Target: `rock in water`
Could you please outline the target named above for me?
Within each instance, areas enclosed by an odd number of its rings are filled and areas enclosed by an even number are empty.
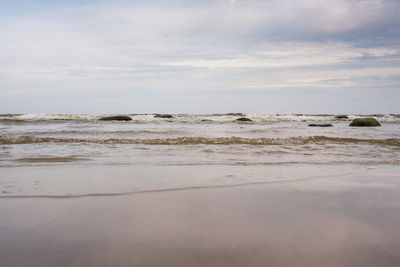
[[[228,113],[224,115],[233,116],[244,116],[244,114],[242,113]]]
[[[249,122],[253,121],[252,120],[248,118],[244,117],[243,117],[236,119],[236,121]]]
[[[129,121],[133,119],[129,116],[121,115],[117,115],[119,116],[115,116],[103,117],[98,120],[105,121]]]
[[[310,124],[307,126],[312,127],[331,127],[334,125],[330,124]]]
[[[335,116],[335,119],[348,119],[348,116],[346,115],[339,115]]]
[[[173,116],[169,114],[156,114],[155,113],[154,118],[173,118]]]
[[[356,118],[358,119],[354,119],[349,126],[360,127],[372,127],[381,126],[381,124],[374,118]]]

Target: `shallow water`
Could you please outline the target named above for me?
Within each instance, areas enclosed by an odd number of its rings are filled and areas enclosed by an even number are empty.
[[[335,119],[334,115],[277,115],[243,114],[254,122],[237,122],[238,115],[175,115],[170,119],[154,118],[153,114],[131,115],[132,121],[99,121],[102,115],[34,114],[23,115],[0,115],[0,167],[32,166],[53,164],[88,165],[242,165],[299,164],[392,164],[397,165],[400,161],[400,117],[396,115],[374,115],[382,123],[382,127],[349,127],[350,120],[359,116],[351,115],[345,120]],[[333,127],[324,128],[307,126],[311,123],[332,123]]]

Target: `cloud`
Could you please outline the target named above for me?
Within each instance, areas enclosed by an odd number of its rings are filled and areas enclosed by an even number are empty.
[[[309,42],[307,43],[291,42],[289,43],[282,43],[265,46],[260,49],[244,55],[238,55],[223,59],[196,59],[180,61],[172,61],[164,63],[165,65],[176,66],[189,66],[196,67],[219,68],[285,68],[313,66],[325,65],[357,60],[357,59],[365,56],[372,57],[394,56],[400,53],[400,48],[363,48],[353,47],[349,44],[341,43],[323,43]]]
[[[94,97],[104,97],[107,93],[118,94],[122,98],[134,95],[148,96],[154,93],[169,95],[198,93],[212,95],[221,91],[235,93],[239,90],[247,90],[248,94],[263,91],[266,95],[271,89],[291,88],[291,94],[302,94],[310,87],[319,89],[322,95],[327,88],[346,88],[351,94],[360,93],[366,88],[375,87],[377,91],[393,90],[399,86],[400,49],[399,42],[400,22],[397,15],[400,10],[400,2],[370,0],[362,1],[349,0],[257,1],[168,1],[147,1],[112,1],[92,2],[85,5],[77,4],[50,6],[30,12],[2,14],[0,18],[0,96],[4,99],[38,94],[78,98],[82,91]]]

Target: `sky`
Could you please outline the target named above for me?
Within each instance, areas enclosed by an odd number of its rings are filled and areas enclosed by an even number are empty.
[[[79,113],[83,114],[150,113],[215,113],[236,112],[273,114],[278,113],[308,113],[355,114],[400,113],[400,0],[269,0],[163,0],[132,1],[122,0],[36,0],[0,1],[0,113]]]

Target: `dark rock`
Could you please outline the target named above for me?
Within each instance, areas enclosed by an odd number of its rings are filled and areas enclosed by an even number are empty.
[[[242,113],[228,113],[225,115],[234,116],[244,116],[244,114]]]
[[[117,115],[119,116],[115,116],[103,117],[98,120],[105,121],[129,121],[133,119],[129,116],[121,115]]]
[[[252,120],[248,118],[244,117],[243,117],[236,119],[236,121],[247,122],[251,122]]]
[[[346,115],[339,115],[335,116],[335,119],[348,119],[348,116]]]
[[[354,119],[349,126],[366,127],[372,127],[381,126],[381,124],[374,118],[356,118],[358,119]]]
[[[310,124],[307,126],[312,127],[331,127],[334,125],[330,124]]]
[[[332,115],[330,114],[308,114],[305,116],[315,116],[324,117],[328,117]]]
[[[155,113],[154,118],[173,118],[173,116],[169,114],[156,114]]]

